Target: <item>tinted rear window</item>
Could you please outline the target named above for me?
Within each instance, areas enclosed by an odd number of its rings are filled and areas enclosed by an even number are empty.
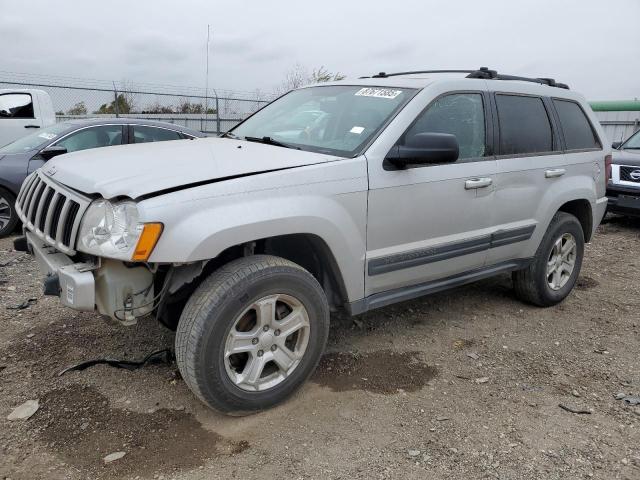
[[[542,152],[548,152],[553,150],[553,140],[550,122],[542,99],[537,97],[508,95],[500,94],[496,96],[500,131],[500,151],[501,155],[518,154],[528,154]]]
[[[560,120],[567,150],[599,148],[601,147],[590,123],[581,107],[575,102],[554,99],[553,101]]]

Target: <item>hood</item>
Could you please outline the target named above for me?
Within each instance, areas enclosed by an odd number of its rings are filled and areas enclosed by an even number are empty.
[[[183,140],[99,148],[62,155],[51,160],[42,168],[43,172],[56,181],[86,194],[97,194],[107,199],[123,196],[134,199],[152,193],[192,184],[200,184],[225,178],[321,163],[334,160],[333,156],[226,138],[202,138],[193,140]]]
[[[633,166],[640,166],[640,150],[613,150],[612,155],[614,164],[621,164]]]

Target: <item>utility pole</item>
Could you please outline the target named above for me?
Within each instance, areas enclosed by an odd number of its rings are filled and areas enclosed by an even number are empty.
[[[206,54],[206,70],[205,93],[205,110],[204,115],[205,113],[205,130],[207,130],[208,122],[207,123],[208,113],[208,97],[209,75],[209,54],[210,32],[210,26],[211,25],[207,24],[207,31]]]

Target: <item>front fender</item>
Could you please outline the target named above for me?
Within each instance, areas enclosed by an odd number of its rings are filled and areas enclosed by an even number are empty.
[[[275,172],[222,182],[173,193],[141,202],[141,214],[146,221],[161,221],[165,227],[162,236],[150,258],[149,262],[172,263],[190,262],[214,258],[229,247],[256,240],[290,234],[313,234],[323,239],[336,259],[350,301],[361,298],[364,292],[364,265],[366,241],[366,218],[367,196],[366,163],[346,160],[329,165],[313,166],[281,172]]]

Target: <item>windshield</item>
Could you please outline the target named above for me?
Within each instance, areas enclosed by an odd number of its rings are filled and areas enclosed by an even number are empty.
[[[637,133],[631,136],[622,146],[623,149],[640,149],[640,132],[637,132]]]
[[[68,130],[70,126],[68,123],[58,123],[21,138],[0,148],[0,154],[14,154],[26,152],[38,149]]]
[[[378,133],[388,120],[416,94],[416,89],[351,86],[319,86],[295,90],[274,101],[232,130],[230,136],[252,139],[264,139],[266,143],[275,142],[299,149],[348,157],[354,156]]]

